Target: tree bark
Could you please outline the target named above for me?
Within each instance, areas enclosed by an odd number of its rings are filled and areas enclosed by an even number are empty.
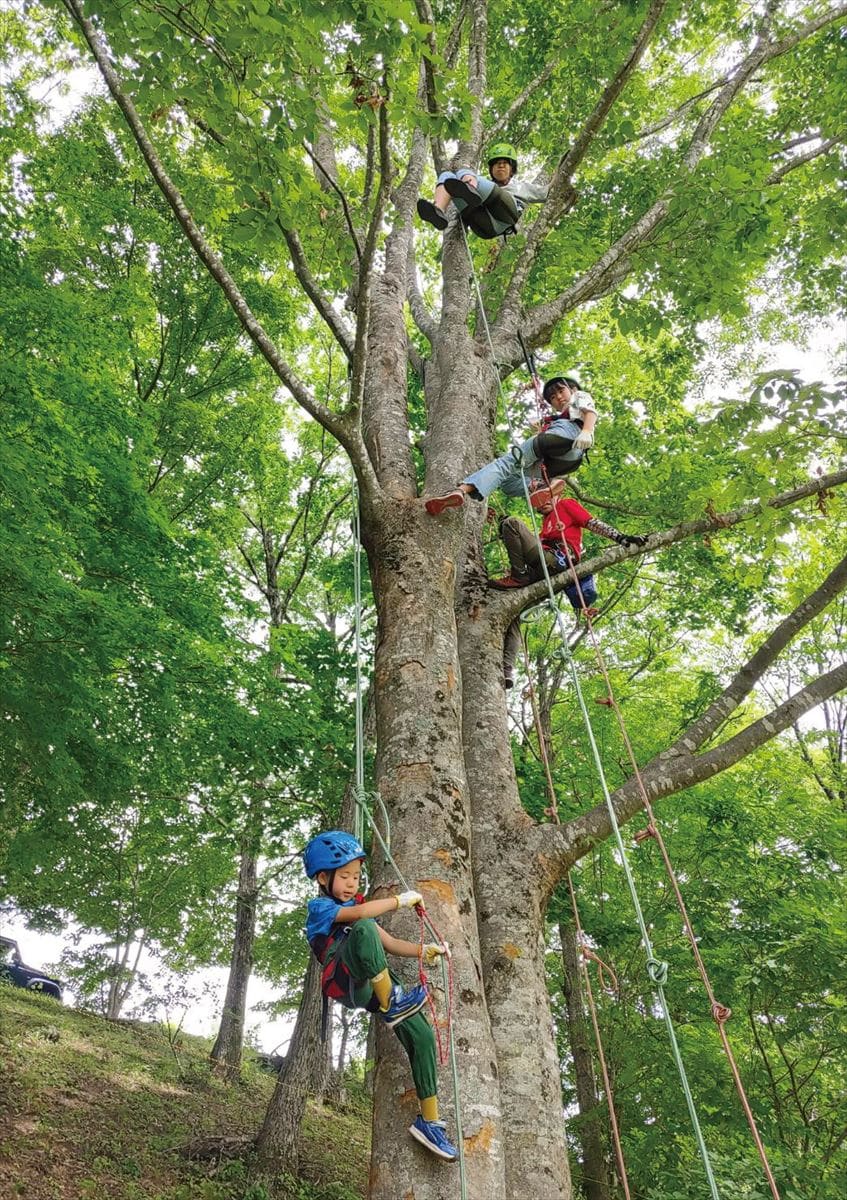
[[[506,1195],[496,1054],[485,998],[472,872],[468,785],[462,745],[461,684],[454,606],[455,564],[463,542],[462,522],[432,520],[419,501],[383,505],[363,512],[365,538],[379,614],[374,677],[378,742],[376,780],[391,818],[391,851],[406,883],[420,891],[436,925],[451,945],[458,1019],[457,1043],[469,1194],[477,1200],[498,1200]],[[400,1197],[452,1200],[456,1193],[456,1177],[408,1139],[407,1130],[418,1110],[406,1057],[393,1034],[382,1026],[377,1029],[377,1061],[374,1085],[375,1112],[370,1200],[396,1200]],[[413,914],[404,912],[385,922],[393,935],[417,940],[420,934]],[[440,1076],[439,1095],[451,1133],[456,1128],[447,1071]],[[387,883],[396,873],[376,856],[377,881]]]
[[[235,927],[225,1001],[218,1032],[210,1054],[211,1064],[214,1072],[229,1080],[236,1080],[240,1075],[246,1011],[247,991],[252,970],[256,922],[258,853],[261,842],[261,824],[257,820],[258,805],[254,801],[242,837],[237,894]]]
[[[563,980],[563,993],[566,1001],[568,1038],[572,1056],[577,1102],[581,1118],[577,1133],[582,1149],[582,1185],[587,1200],[610,1200],[610,1189],[599,1098],[597,1091],[593,1064],[590,1033],[585,1014],[580,983],[579,951],[573,922],[560,920],[559,927],[562,950]]]

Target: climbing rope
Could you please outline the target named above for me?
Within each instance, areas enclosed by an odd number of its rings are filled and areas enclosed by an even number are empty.
[[[354,604],[355,685],[355,797],[364,795],[364,739],[363,684],[361,663],[362,617],[361,532],[359,494],[354,472],[352,479],[353,536],[354,542],[353,567]],[[356,801],[354,812],[354,834],[361,845],[364,835],[364,822],[362,806]]]
[[[354,600],[355,690],[355,736],[354,833],[361,844],[363,838],[365,821],[367,821],[402,889],[411,890],[391,852],[390,845],[390,823],[386,807],[378,792],[366,793],[364,785],[364,692],[361,666],[362,652],[361,621],[362,606],[361,535],[358,488],[354,477],[352,490],[354,551],[353,560]],[[443,1049],[440,1027],[422,961],[422,952],[419,958],[419,976],[427,991],[427,996],[431,1009],[440,1065],[444,1066],[449,1057],[456,1127],[461,1200],[468,1200],[459,1079],[453,1025],[453,1006],[454,988],[452,963],[448,947],[423,904],[416,906],[420,927],[420,939],[423,944],[425,928],[429,930],[434,940],[448,952],[441,955],[442,987],[447,1002],[446,1029],[447,1052]],[[386,835],[380,831],[368,803],[369,799],[380,808]]]
[[[628,732],[624,716],[615,696],[606,663],[585,604],[571,551],[565,538],[562,525],[560,521],[558,530],[571,575],[577,588],[582,606],[586,614],[589,634],[608,694],[602,702],[614,711],[648,822],[645,828],[635,833],[634,838],[638,845],[650,838],[656,840],[683,924],[683,929],[692,951],[695,962],[709,1002],[711,1015],[716,1024],[737,1092],[773,1198],[780,1200],[780,1194],[740,1074],[726,1031],[725,1025],[732,1015],[731,1009],[717,1001],[705,963],[702,957],[677,877],[641,775]]]
[[[724,1026],[731,1016],[731,1009],[717,1001],[693,929],[675,872],[641,777],[622,712],[615,698],[603,655],[594,631],[592,618],[585,603],[571,550],[564,535],[564,529],[560,520],[558,526],[560,539],[587,623],[594,651],[607,688],[606,704],[614,710],[648,821],[647,827],[635,836],[638,843],[651,836],[656,840],[683,922],[683,927],[709,1001],[711,1014],[717,1026],[723,1049],[730,1067],[736,1089],[774,1200],[780,1200],[778,1188],[742,1082],[740,1073]],[[519,332],[518,338],[539,404],[541,399],[541,382],[535,369],[534,361]],[[466,236],[465,244],[473,275],[479,305],[493,359],[493,348],[484,307]],[[514,444],[515,440],[508,406],[501,387],[505,413]],[[548,575],[541,542],[536,532],[545,579]],[[549,488],[550,481],[542,463],[542,475]],[[526,493],[526,480],[521,464],[521,471]]]
[[[641,906],[640,900],[601,761],[590,717],[573,657],[570,651],[563,615],[556,599],[530,497],[530,491],[508,405],[496,365],[496,357],[485,308],[466,233],[462,225],[464,242],[480,313],[492,361],[497,372],[498,386],[517,464],[520,470],[524,495],[530,515],[532,531],[538,545],[540,565],[548,594],[548,603],[560,635],[562,657],[569,670],[585,728],[630,897],[635,913],[646,957],[646,972],[654,987],[666,1028],[673,1058],[677,1069],[712,1200],[721,1200],[708,1151],[706,1146],[664,990],[668,975],[668,964],[656,958]]]
[[[612,981],[612,987],[617,993],[617,980],[610,968],[588,947],[581,923],[571,872],[567,873],[567,883],[574,920],[578,950],[578,962],[583,994],[589,1010],[598,1058],[601,1069],[619,1178],[625,1195],[625,1200],[631,1200],[628,1178],[609,1071],[599,1024],[588,965],[589,958],[597,963],[600,985],[607,988],[604,973],[608,973]],[[546,735],[541,721],[525,638],[522,633],[521,638],[525,667],[529,683],[530,700],[545,776],[548,799],[547,812],[556,824],[560,823],[557,797],[552,777]]]

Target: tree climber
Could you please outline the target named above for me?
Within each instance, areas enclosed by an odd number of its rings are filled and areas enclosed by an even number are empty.
[[[586,452],[593,444],[597,412],[590,393],[581,390],[577,377],[572,373],[547,379],[543,389],[543,398],[552,410],[535,429],[534,435],[522,443],[517,452],[510,450],[469,476],[455,489],[444,495],[427,499],[425,506],[430,515],[438,515],[446,509],[463,505],[467,495],[481,502],[498,488],[511,497],[523,495],[522,469],[529,480],[533,506],[538,508],[547,496],[560,494],[563,487],[562,477],[578,469]],[[545,476],[553,480],[549,488],[545,484]]]
[[[445,171],[438,175],[434,203],[422,197],[417,202],[418,215],[439,230],[447,229],[448,221],[445,214],[451,199],[466,225],[481,238],[489,239],[512,232],[525,206],[532,203],[544,203],[548,190],[532,183],[516,179],[518,166],[515,148],[509,143],[497,143],[490,148],[488,160],[489,178],[485,178],[467,167],[459,167],[455,172]]]
[[[543,502],[538,506],[544,518],[540,533],[540,539],[548,572],[553,575],[569,569],[571,564],[576,565],[580,559],[582,530],[587,529],[622,546],[644,546],[647,536],[624,534],[608,523],[594,517],[575,500],[568,498],[553,499],[545,490]],[[506,547],[511,569],[509,576],[490,581],[490,586],[499,589],[521,588],[543,577],[538,540],[527,524],[517,517],[502,517],[499,526],[500,535]],[[572,607],[578,615],[584,611],[587,617],[597,616],[597,609],[593,607],[597,594],[593,576],[588,576],[577,583],[569,583],[564,590]],[[504,686],[509,689],[514,683],[515,662],[520,645],[520,634],[517,621],[513,621],[507,630],[504,646]]]
[[[421,983],[406,992],[387,967],[386,953],[420,959],[429,966],[449,950],[445,944],[419,944],[392,937],[377,925],[375,917],[423,903],[421,894],[413,890],[369,902],[359,893],[365,850],[354,836],[334,829],[311,838],[303,853],[305,873],[319,884],[320,895],[309,901],[305,934],[312,950],[323,966],[321,985],[325,1000],[336,999],[344,1006],[378,1013],[387,1026],[393,1029],[408,1055],[421,1111],[408,1132],[437,1157],[453,1162],[459,1153],[448,1139],[438,1113],[435,1036],[426,1016],[421,1010],[427,1001],[427,990]]]

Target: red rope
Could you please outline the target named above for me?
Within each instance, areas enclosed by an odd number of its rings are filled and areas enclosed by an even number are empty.
[[[430,1010],[436,1039],[439,1066],[447,1066],[449,1055],[449,1036],[452,1026],[454,1002],[454,985],[452,963],[448,945],[441,935],[424,906],[420,904],[415,907],[419,920],[420,944],[421,948],[418,958],[419,980],[426,990],[428,1006]],[[445,1023],[448,1035],[443,1042],[431,984],[423,965],[423,950],[427,924],[440,945],[447,950],[446,959],[448,984],[447,997],[447,1013]]]
[[[627,1200],[631,1200],[628,1179],[610,1077],[606,1060],[587,961],[591,959],[597,963],[601,986],[608,989],[604,972],[608,974],[613,983],[613,990],[617,994],[618,982],[614,972],[588,947],[581,923],[574,888],[569,872],[567,880],[577,940],[580,949],[579,968],[583,997],[587,1000],[609,1113],[609,1119],[619,1178]],[[556,824],[560,823],[556,794],[551,771],[546,737],[541,722],[525,638],[522,633],[521,638],[525,667],[527,673],[531,706],[545,775],[549,804],[546,810]]]
[[[637,843],[651,837],[656,841],[683,920],[684,931],[691,947],[697,968],[709,1001],[711,1015],[715,1021],[741,1103],[774,1200],[780,1200],[780,1195],[725,1029],[725,1024],[731,1015],[731,1010],[716,1000],[708,972],[698,946],[677,878],[641,776],[622,712],[614,695],[611,681],[582,592],[580,581],[576,574],[572,551],[564,535],[564,524],[556,512],[557,523],[556,527],[578,594],[597,662],[607,689],[607,696],[602,702],[614,710],[648,821],[647,827],[634,835]],[[542,473],[548,488],[551,482],[542,463]]]

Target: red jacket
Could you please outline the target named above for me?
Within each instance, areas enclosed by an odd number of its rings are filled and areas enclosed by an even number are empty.
[[[562,533],[571,550],[578,559],[581,554],[581,544],[582,530],[592,518],[591,514],[576,501],[568,498],[561,498],[554,502],[553,510],[545,516],[541,530],[541,540],[546,549],[561,548]]]

